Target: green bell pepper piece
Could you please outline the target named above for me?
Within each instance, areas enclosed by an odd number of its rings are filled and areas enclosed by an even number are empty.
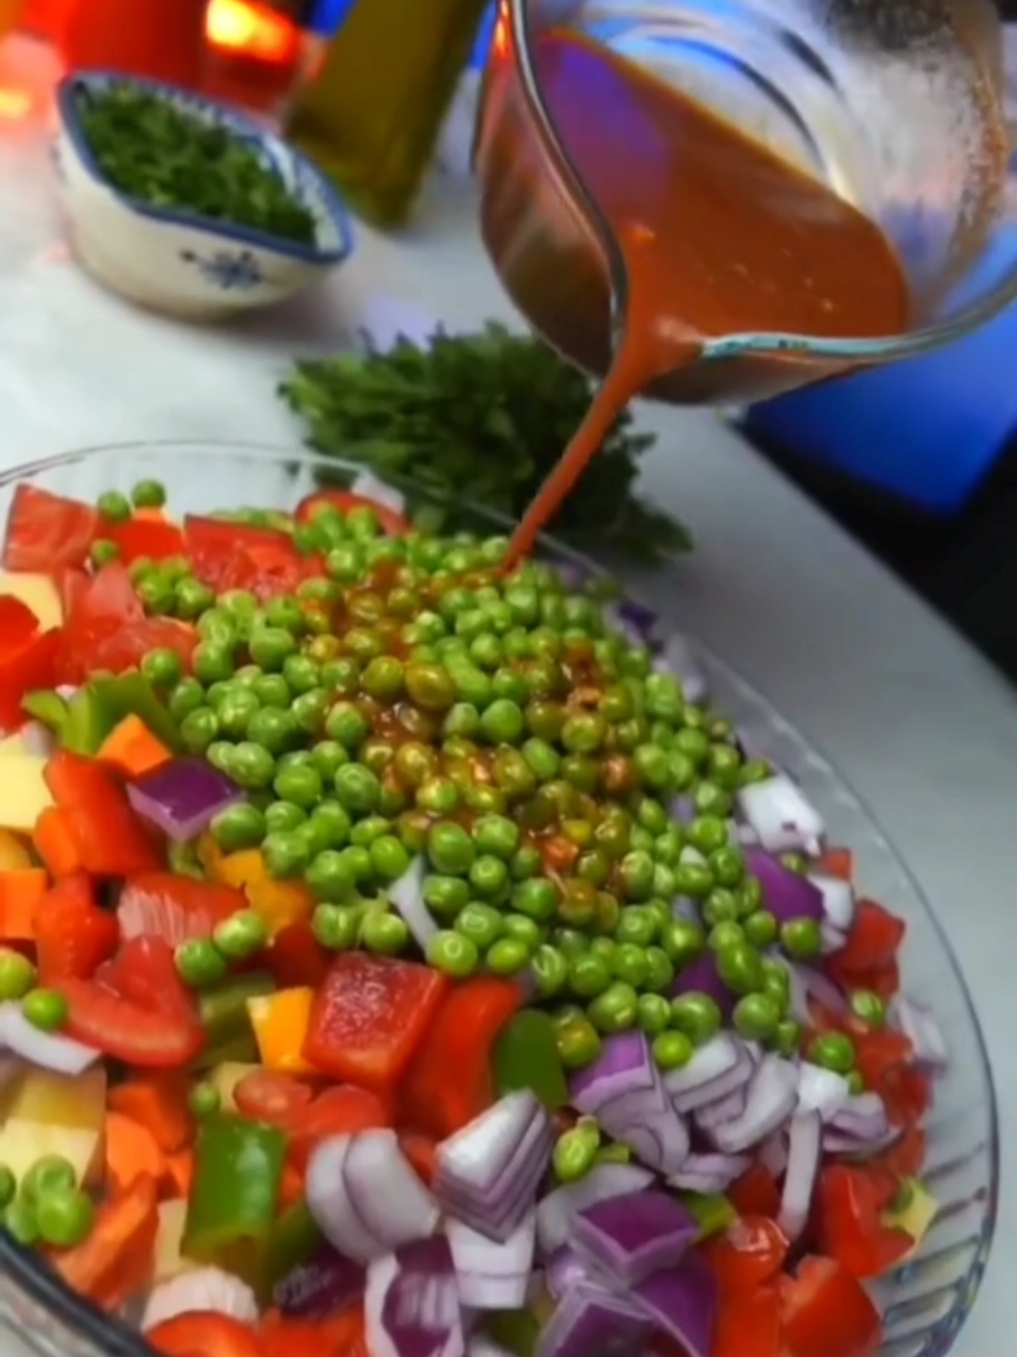
[[[59,738],[68,714],[68,702],[58,692],[51,690],[37,690],[27,694],[22,700],[22,708],[29,716],[47,727]]]
[[[111,721],[105,703],[91,691],[91,685],[86,685],[73,694],[68,701],[67,715],[60,733],[61,746],[73,752],[91,756],[96,754],[115,723]]]
[[[492,1073],[498,1097],[523,1089],[532,1091],[550,1112],[568,1105],[569,1089],[557,1046],[554,1023],[546,1013],[531,1009],[524,1009],[513,1015],[498,1034],[492,1053]]]
[[[235,1115],[220,1115],[203,1124],[196,1143],[194,1176],[188,1200],[182,1244],[183,1254],[194,1261],[223,1268],[254,1284],[259,1278],[276,1213],[276,1205],[286,1159],[287,1138],[282,1131]]]
[[[295,1269],[310,1261],[323,1243],[323,1237],[304,1199],[300,1199],[281,1213],[274,1223],[267,1238],[256,1292],[265,1304],[270,1303],[274,1288]]]
[[[154,737],[173,752],[179,753],[182,748],[177,724],[171,716],[150,682],[139,672],[129,672],[118,676],[93,678],[85,687],[96,699],[109,723],[106,735],[127,715],[137,715]]]
[[[205,1046],[187,1067],[190,1073],[201,1073],[224,1063],[257,1064],[260,1060],[260,1053],[252,1030],[243,1035]]]
[[[727,1228],[737,1217],[737,1212],[730,1200],[722,1194],[699,1194],[692,1192],[680,1192],[679,1196],[682,1204],[696,1222],[699,1228],[697,1243]]]
[[[217,987],[201,994],[199,1001],[199,1015],[206,1034],[206,1045],[217,1046],[254,1036],[247,1009],[247,1000],[274,993],[276,988],[274,978],[268,973],[252,972],[228,980]]]

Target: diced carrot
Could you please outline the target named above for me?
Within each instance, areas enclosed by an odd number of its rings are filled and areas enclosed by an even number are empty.
[[[122,1193],[129,1189],[138,1178],[152,1178],[159,1186],[170,1176],[167,1162],[152,1133],[147,1127],[118,1112],[109,1112],[106,1118],[106,1174],[108,1183],[115,1192]]]
[[[68,812],[54,806],[43,811],[36,823],[32,838],[34,849],[54,879],[73,875],[83,869],[81,859]]]
[[[841,879],[850,883],[854,880],[854,859],[852,850],[848,848],[830,847],[820,857],[817,870],[820,874]]]
[[[31,942],[35,938],[34,919],[36,907],[48,888],[48,876],[45,870],[38,868],[27,868],[0,872],[0,942]]]
[[[429,1186],[434,1176],[436,1157],[436,1141],[421,1133],[407,1132],[399,1135],[399,1143],[404,1155],[423,1182]]]
[[[189,1196],[194,1172],[194,1151],[188,1147],[167,1156],[166,1160],[169,1177],[169,1184],[172,1189],[171,1195],[185,1198]]]
[[[158,1226],[158,1196],[156,1182],[150,1177],[136,1177],[128,1190],[114,1196],[99,1209],[92,1231],[80,1245],[55,1254],[51,1261],[63,1280],[72,1290],[105,1309],[117,1309],[140,1289],[152,1271],[154,1245]]]
[[[99,749],[97,757],[129,778],[138,777],[167,762],[172,758],[171,752],[155,737],[141,719],[135,713],[130,713],[121,720],[105,739]]]
[[[125,1115],[149,1130],[163,1154],[171,1155],[189,1145],[195,1136],[196,1127],[188,1106],[188,1082],[184,1073],[172,1071],[163,1074],[130,1079],[111,1088],[107,1100],[110,1110]]]

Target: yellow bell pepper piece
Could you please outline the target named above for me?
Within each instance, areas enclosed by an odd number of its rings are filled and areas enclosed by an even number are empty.
[[[900,1205],[893,1206],[882,1214],[882,1221],[888,1228],[901,1228],[915,1240],[914,1247],[904,1258],[913,1257],[939,1213],[939,1202],[918,1179],[906,1179],[902,1185]]]
[[[313,896],[305,884],[297,881],[279,881],[269,875],[261,852],[257,849],[250,849],[223,856],[210,857],[209,871],[214,880],[244,891],[251,907],[262,919],[270,938],[286,927],[309,918],[314,906]]]
[[[263,1067],[274,1071],[295,1074],[313,1073],[313,1067],[304,1060],[302,1050],[309,1022],[315,992],[309,986],[278,991],[274,994],[247,999],[248,1015],[253,1029]]]
[[[0,871],[14,871],[30,869],[34,864],[25,842],[17,836],[6,830],[0,829]]]

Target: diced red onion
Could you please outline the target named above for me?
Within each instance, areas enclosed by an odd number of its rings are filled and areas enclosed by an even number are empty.
[[[367,1348],[373,1357],[465,1357],[466,1341],[457,1280],[448,1243],[443,1234],[409,1245],[372,1263],[368,1270],[365,1297],[365,1335]]]
[[[461,1304],[477,1310],[520,1310],[526,1301],[535,1248],[535,1211],[530,1210],[519,1227],[503,1242],[495,1242],[453,1219],[446,1220],[445,1230],[457,1279]]]
[[[741,1117],[714,1127],[710,1135],[718,1149],[725,1153],[739,1153],[759,1143],[787,1120],[795,1110],[797,1099],[798,1074],[793,1064],[777,1056],[767,1054],[755,1069],[749,1087],[746,1107]]]
[[[609,1287],[609,1281],[590,1259],[583,1257],[570,1248],[562,1246],[549,1260],[544,1274],[546,1290],[554,1301],[559,1302],[577,1285],[587,1283]]]
[[[821,1159],[822,1137],[822,1121],[817,1111],[796,1114],[791,1120],[789,1135],[788,1158],[777,1223],[789,1241],[796,1241],[804,1229],[809,1217],[813,1193]]]
[[[505,1241],[520,1227],[535,1199],[536,1190],[548,1167],[553,1133],[549,1115],[530,1090],[520,1090],[507,1095],[437,1147],[433,1189],[436,1197],[453,1215],[492,1240]]]
[[[422,887],[425,871],[424,858],[418,855],[403,874],[388,888],[387,893],[395,909],[405,922],[411,935],[421,949],[425,949],[439,928],[424,900]]]
[[[725,1096],[751,1076],[751,1064],[744,1046],[739,1038],[727,1032],[720,1032],[695,1050],[690,1061],[685,1066],[667,1072],[661,1077],[664,1089],[679,1112],[689,1112]]]
[[[644,1308],[594,1283],[579,1283],[561,1300],[537,1337],[534,1357],[608,1357],[612,1354],[637,1353],[651,1328],[651,1320]]]
[[[808,878],[790,870],[769,852],[760,847],[749,846],[744,850],[747,869],[761,884],[765,908],[776,917],[780,924],[805,917],[821,924],[823,918],[823,897],[821,892]]]
[[[664,1330],[691,1357],[711,1357],[718,1307],[718,1290],[715,1276],[703,1257],[696,1250],[690,1250],[676,1267],[652,1274],[634,1289],[633,1297],[637,1305],[644,1309],[656,1327]]]
[[[5,1049],[29,1064],[58,1073],[74,1076],[82,1073],[101,1057],[98,1051],[74,1039],[55,1033],[46,1032],[29,1023],[17,1001],[9,1001],[0,1005],[0,1049]]]
[[[824,918],[833,927],[844,933],[849,932],[853,924],[855,915],[855,901],[854,892],[850,882],[839,877],[835,877],[820,873],[809,873],[808,878],[819,890],[822,897]]]
[[[949,1063],[949,1050],[945,1037],[931,1010],[925,1005],[905,997],[898,997],[892,1002],[890,1015],[891,1019],[911,1042],[916,1060],[934,1069],[944,1069]]]
[[[806,799],[798,786],[783,773],[776,773],[769,778],[746,786],[739,790],[736,799],[740,813],[757,835],[761,846],[769,852],[801,851],[811,853],[818,848],[825,832],[821,817]]]
[[[351,493],[357,495],[393,512],[401,515],[405,513],[406,503],[405,496],[398,490],[368,471],[362,471],[356,476],[350,487]]]
[[[747,1099],[747,1081],[724,1096],[697,1109],[694,1116],[697,1127],[702,1130],[707,1130],[713,1126],[741,1115],[744,1111]]]
[[[669,1175],[679,1170],[689,1152],[690,1142],[688,1130],[682,1118],[672,1106],[668,1106],[645,1117],[641,1122],[614,1133],[616,1137],[629,1147],[639,1160],[661,1174]]]
[[[733,1010],[735,998],[725,985],[718,972],[715,955],[710,949],[702,953],[697,959],[682,969],[671,985],[670,994],[672,998],[687,993],[705,993],[716,1002],[725,1021],[729,1019]]]
[[[629,1163],[604,1163],[596,1165],[583,1179],[557,1187],[538,1203],[536,1224],[537,1238],[542,1254],[546,1257],[556,1254],[572,1237],[576,1213],[594,1204],[643,1190],[653,1181],[653,1174],[642,1166]]]
[[[679,680],[685,700],[696,705],[702,704],[709,697],[709,685],[705,671],[693,645],[683,633],[672,633],[666,640],[662,651],[653,668],[660,673],[669,673]]]
[[[154,1287],[147,1298],[141,1322],[142,1331],[146,1331],[161,1323],[186,1313],[207,1312],[227,1316],[248,1324],[256,1324],[260,1317],[260,1308],[251,1288],[238,1277],[214,1267],[205,1267],[184,1272]]]
[[[822,971],[796,962],[793,968],[801,978],[805,986],[808,996],[815,1001],[832,1016],[838,1016],[846,1011],[848,1005],[844,994],[839,985]]]
[[[578,1111],[595,1117],[610,1103],[655,1089],[657,1080],[656,1066],[644,1034],[635,1030],[607,1037],[599,1057],[589,1066],[573,1075],[570,1084],[571,1103]]]
[[[705,1195],[723,1192],[747,1171],[753,1161],[747,1156],[738,1156],[704,1153],[694,1153],[689,1155],[679,1172],[669,1177],[668,1183],[677,1188]]]
[[[206,761],[199,758],[180,758],[161,765],[127,785],[128,798],[135,812],[176,842],[185,842],[201,834],[221,810],[243,799],[243,792],[232,781]]]
[[[823,1137],[823,1149],[825,1154],[842,1156],[858,1162],[863,1162],[893,1145],[900,1139],[903,1133],[901,1129],[896,1127],[889,1127],[884,1134],[874,1140],[862,1140],[852,1134],[846,1134],[831,1127],[826,1127]]]
[[[659,1190],[649,1190],[599,1203],[579,1213],[575,1221],[574,1248],[626,1287],[634,1286],[654,1271],[676,1265],[696,1239],[699,1229],[697,1222],[675,1198]]]
[[[337,1312],[363,1293],[366,1277],[363,1267],[344,1257],[328,1242],[321,1245],[309,1259],[295,1267],[274,1286],[272,1294],[272,1302],[282,1313],[310,1319],[323,1318]]]
[[[821,951],[822,955],[828,955],[842,950],[846,943],[846,935],[827,921],[822,921],[821,926]]]
[[[383,1129],[327,1138],[314,1149],[308,1164],[306,1191],[309,1210],[326,1239],[344,1256],[364,1266],[407,1244],[431,1235],[437,1226],[439,1214],[435,1201],[404,1156],[394,1131]]]
[[[848,1102],[851,1096],[848,1081],[843,1075],[803,1060],[798,1066],[798,1111],[804,1114],[816,1111],[824,1122],[832,1121]]]
[[[872,1091],[849,1095],[831,1119],[831,1126],[834,1131],[854,1137],[859,1140],[868,1142],[880,1139],[886,1132],[889,1125],[885,1105],[877,1093]]]

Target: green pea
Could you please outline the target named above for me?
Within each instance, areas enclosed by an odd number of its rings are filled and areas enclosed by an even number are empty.
[[[796,1055],[800,1047],[802,1036],[802,1028],[795,1020],[785,1018],[779,1022],[772,1039],[773,1048],[778,1054],[788,1057]],[[863,1091],[859,1088],[851,1091]]]
[[[23,1197],[19,1195],[7,1206],[3,1220],[4,1226],[17,1243],[25,1247],[31,1247],[39,1241],[40,1235],[34,1206]]]
[[[741,926],[733,920],[725,920],[712,927],[707,940],[709,948],[718,953],[745,945],[746,939]]]
[[[20,1000],[35,986],[37,978],[36,969],[28,959],[13,949],[2,948],[0,952],[0,1002]]]
[[[463,935],[452,930],[439,930],[429,940],[426,947],[426,957],[430,965],[453,978],[462,979],[469,977],[476,971],[480,963],[480,952],[475,943]]]
[[[543,934],[541,928],[531,919],[524,915],[508,913],[502,916],[502,928],[505,936],[524,945],[530,954],[534,953],[540,944]]]
[[[745,1039],[764,1042],[769,1041],[775,1034],[781,1019],[780,1009],[771,997],[763,993],[752,993],[744,996],[736,1003],[732,1015],[732,1021],[735,1028]]]
[[[160,508],[164,506],[167,498],[165,488],[159,481],[148,479],[137,482],[131,492],[131,499],[135,508]],[[122,496],[116,496],[117,500],[126,503]],[[130,506],[126,514],[130,515]]]
[[[438,663],[412,662],[405,667],[404,679],[407,695],[414,704],[425,711],[444,712],[452,706],[460,694],[454,681],[445,667]]]
[[[762,961],[758,951],[742,940],[735,940],[731,944],[723,946],[716,952],[716,963],[718,972],[726,987],[735,993],[741,995],[747,995],[762,988],[764,983],[764,973]]]
[[[107,539],[95,539],[89,549],[89,553],[91,561],[95,567],[100,569],[104,566],[118,559],[119,555],[119,548],[114,541]]]
[[[385,833],[376,838],[370,847],[372,865],[376,878],[383,883],[396,882],[406,873],[410,865],[410,856],[398,838],[391,834]]]
[[[591,949],[591,939],[585,932],[566,927],[560,927],[553,930],[553,943],[569,961],[575,958],[588,953]]]
[[[206,1082],[196,1083],[190,1090],[188,1097],[188,1107],[194,1117],[199,1120],[204,1120],[215,1115],[220,1111],[222,1100],[219,1091],[213,1084]]]
[[[675,870],[675,880],[678,893],[696,899],[705,899],[715,886],[713,875],[707,863],[687,859],[680,862]]]
[[[119,491],[107,491],[100,495],[96,503],[97,508],[102,517],[111,523],[124,523],[132,517],[132,508],[129,499]]]
[[[308,655],[293,653],[285,659],[282,666],[282,675],[292,693],[301,695],[310,692],[320,685],[320,668]]]
[[[374,772],[360,764],[350,763],[339,768],[335,774],[334,787],[337,799],[344,808],[355,815],[371,814],[377,809],[381,794],[381,783]]]
[[[815,1037],[808,1048],[808,1059],[813,1063],[829,1070],[846,1075],[852,1071],[856,1062],[856,1050],[851,1038],[845,1034],[837,1032],[825,1032]]]
[[[0,1165],[0,1211],[6,1210],[17,1194],[17,1181],[11,1169],[5,1165]]]
[[[637,1025],[650,1037],[656,1037],[668,1029],[671,1019],[671,1007],[669,1001],[662,994],[644,993],[639,996],[637,1004]]]
[[[228,691],[215,705],[220,734],[230,739],[241,740],[250,738],[250,728],[252,719],[259,711],[260,705],[253,692],[243,688]],[[208,697],[211,703],[211,689]]]
[[[442,920],[453,920],[468,903],[470,898],[469,884],[464,880],[455,876],[429,875],[424,878],[422,889],[423,899],[431,913]]]
[[[713,816],[703,815],[696,817],[688,827],[687,834],[689,842],[702,853],[708,855],[727,846],[728,836],[727,826],[723,819]]]
[[[809,864],[804,855],[796,852],[785,852],[780,855],[779,860],[786,869],[797,875],[804,875],[807,873]]]
[[[40,1198],[52,1192],[72,1190],[77,1186],[77,1176],[73,1164],[63,1156],[52,1154],[42,1157],[34,1162],[24,1175],[20,1187],[20,1191],[27,1201],[37,1205]]]
[[[887,1014],[886,1006],[882,999],[874,992],[867,990],[855,990],[850,997],[850,1004],[852,1012],[863,1022],[872,1027],[881,1027],[885,1025]]]
[[[248,648],[252,661],[268,673],[282,671],[286,660],[296,652],[298,643],[292,633],[281,627],[262,625],[252,630],[248,644]]]
[[[266,832],[265,816],[256,806],[243,802],[229,806],[215,816],[209,825],[212,835],[220,849],[227,854],[258,846],[262,841]]]
[[[516,852],[520,841],[519,827],[514,821],[503,815],[485,815],[478,818],[472,826],[472,835],[479,853],[492,856],[506,860],[510,860]]]
[[[198,580],[186,577],[177,581],[174,587],[174,611],[181,619],[192,620],[201,616],[214,602],[214,595],[211,589]]]
[[[811,918],[802,918],[787,921],[781,928],[780,933],[781,945],[787,954],[796,960],[809,961],[819,956],[822,948],[822,935],[819,923]]]
[[[543,864],[543,860],[539,850],[531,845],[523,844],[512,856],[510,863],[510,875],[513,881],[520,882],[534,878],[540,874]]]
[[[706,939],[701,927],[693,921],[682,919],[674,919],[661,935],[661,946],[670,960],[679,972],[701,956],[706,946]]]
[[[311,923],[313,934],[321,945],[330,951],[350,951],[357,945],[360,933],[362,911],[360,907],[339,905],[331,903],[319,903],[312,914]]]
[[[761,884],[757,878],[747,875],[736,890],[740,900],[739,916],[746,919],[763,907],[763,893]]]
[[[206,685],[231,678],[234,668],[233,657],[229,648],[221,643],[210,641],[202,641],[195,647],[192,658],[192,666],[195,677],[202,683]]]
[[[618,865],[618,881],[621,892],[625,899],[636,902],[646,900],[652,895],[654,875],[654,861],[650,854],[643,849],[627,852]]]
[[[176,968],[185,984],[192,988],[201,989],[220,983],[227,975],[228,967],[226,959],[208,938],[192,938],[178,945],[174,954]]]
[[[476,858],[469,870],[469,878],[472,886],[478,895],[485,898],[493,898],[499,896],[507,886],[509,879],[508,869],[503,859],[487,854],[483,854]]]
[[[306,765],[299,765],[282,768],[277,773],[272,784],[274,792],[280,800],[290,802],[306,810],[311,810],[321,799],[324,790],[321,776],[315,767]]]
[[[647,947],[656,939],[659,929],[658,920],[654,912],[645,906],[630,905],[621,909],[614,933],[615,940],[620,943],[630,943],[640,947]]]
[[[779,930],[778,920],[766,910],[759,910],[743,920],[742,927],[746,940],[755,947],[762,949],[769,947],[775,943]]]
[[[563,1183],[576,1182],[586,1176],[595,1165],[601,1142],[600,1132],[595,1122],[584,1120],[569,1130],[563,1132],[555,1144],[552,1156],[552,1167],[558,1179]]]
[[[53,1191],[38,1200],[35,1206],[35,1215],[40,1239],[44,1243],[57,1248],[71,1248],[83,1242],[90,1234],[95,1222],[95,1208],[90,1197],[83,1191],[74,1188]]]
[[[542,944],[536,951],[531,960],[531,969],[535,979],[538,998],[547,1000],[554,997],[564,989],[568,980],[568,961],[558,949],[549,944]]]
[[[469,938],[482,953],[502,934],[503,926],[502,917],[498,910],[481,902],[473,901],[466,905],[455,920],[455,930]]]
[[[325,724],[325,733],[328,738],[337,742],[351,753],[357,750],[370,733],[370,726],[366,715],[355,703],[347,700],[341,700],[334,704],[328,714]]]
[[[604,992],[611,983],[612,978],[610,970],[604,959],[589,952],[571,958],[569,965],[569,987],[574,994],[586,998],[592,998]]]
[[[663,1071],[680,1069],[687,1065],[694,1055],[694,1043],[686,1033],[680,1030],[671,1030],[659,1034],[652,1040],[651,1051],[656,1064]]]
[[[342,745],[332,740],[320,740],[311,749],[312,763],[324,783],[332,785],[337,771],[349,761],[349,755]]]
[[[691,991],[674,998],[671,1003],[671,1021],[674,1028],[687,1036],[694,1045],[702,1045],[717,1033],[721,1027],[722,1017],[719,1007],[714,999],[704,992]]]
[[[620,980],[615,980],[602,993],[592,999],[588,1007],[588,1016],[598,1030],[606,1034],[626,1031],[635,1026],[638,1018],[638,995],[634,987]]]
[[[574,878],[566,881],[556,911],[558,920],[568,926],[585,929],[593,925],[597,918],[598,902],[598,890],[588,882]]]
[[[529,963],[531,950],[525,943],[516,938],[505,936],[496,941],[486,950],[485,961],[488,968],[495,975],[513,976],[524,970]]]
[[[517,702],[507,697],[501,697],[491,702],[481,714],[481,734],[490,744],[505,744],[514,745],[521,742],[526,728],[526,722],[522,709]]]
[[[168,648],[159,648],[146,653],[141,664],[141,672],[152,684],[159,687],[170,688],[182,678],[182,663],[176,652]]]
[[[264,839],[261,849],[267,872],[273,879],[286,880],[298,877],[308,868],[310,856],[310,845],[299,827],[293,830],[269,832]]]
[[[712,928],[721,923],[735,921],[740,917],[739,898],[733,891],[718,886],[711,891],[702,904],[702,916],[705,923]]]
[[[229,774],[244,789],[253,791],[265,789],[271,785],[276,771],[275,761],[271,752],[250,740],[241,742],[235,746],[230,762]]]
[[[220,923],[213,932],[212,939],[215,946],[223,956],[230,960],[243,960],[263,949],[268,944],[268,935],[264,921],[254,910],[246,909],[237,912]]]
[[[361,922],[360,941],[366,950],[380,955],[395,956],[405,951],[410,941],[410,933],[407,925],[400,915],[369,908],[365,913]]]
[[[638,990],[643,988],[647,976],[648,968],[644,950],[632,943],[616,945],[611,965],[612,971],[617,980],[624,982]]]
[[[643,989],[654,994],[663,994],[669,992],[675,976],[675,967],[662,947],[652,946],[644,950],[643,956],[646,967],[646,974],[643,984]]]
[[[180,737],[185,748],[189,753],[197,755],[204,754],[219,735],[218,717],[211,708],[203,706],[192,710],[183,717],[180,726]]]
[[[728,845],[711,853],[709,857],[709,865],[713,878],[718,886],[732,888],[740,884],[745,874],[745,860],[743,852],[733,845]]]
[[[333,903],[346,901],[355,893],[356,881],[349,863],[336,848],[325,848],[318,852],[307,866],[304,874],[306,883],[317,901]]]
[[[251,689],[264,708],[284,710],[287,714],[292,698],[288,685],[281,674],[261,674],[252,680]],[[258,737],[264,742],[263,737]]]
[[[580,1014],[559,1023],[556,1028],[556,1039],[559,1058],[566,1069],[575,1070],[587,1067],[595,1061],[600,1054],[602,1045],[600,1034],[588,1019]]]
[[[573,754],[593,754],[599,751],[605,740],[608,728],[605,719],[597,712],[577,711],[565,719],[559,740],[566,751]]]
[[[66,999],[60,991],[44,988],[33,988],[21,997],[21,1011],[26,1020],[34,1027],[45,1032],[55,1032],[60,1030],[67,1021],[69,1007]]]
[[[276,801],[269,804],[264,811],[264,818],[266,834],[280,832],[285,833],[298,829],[306,823],[307,817],[304,811],[292,802]]]
[[[428,837],[427,852],[429,860],[437,872],[447,875],[464,875],[469,872],[475,860],[476,850],[469,833],[453,821],[440,821],[433,825]]]
[[[170,715],[179,723],[191,712],[203,706],[205,701],[204,690],[198,681],[189,677],[184,679],[178,684],[170,695],[167,704]]]

